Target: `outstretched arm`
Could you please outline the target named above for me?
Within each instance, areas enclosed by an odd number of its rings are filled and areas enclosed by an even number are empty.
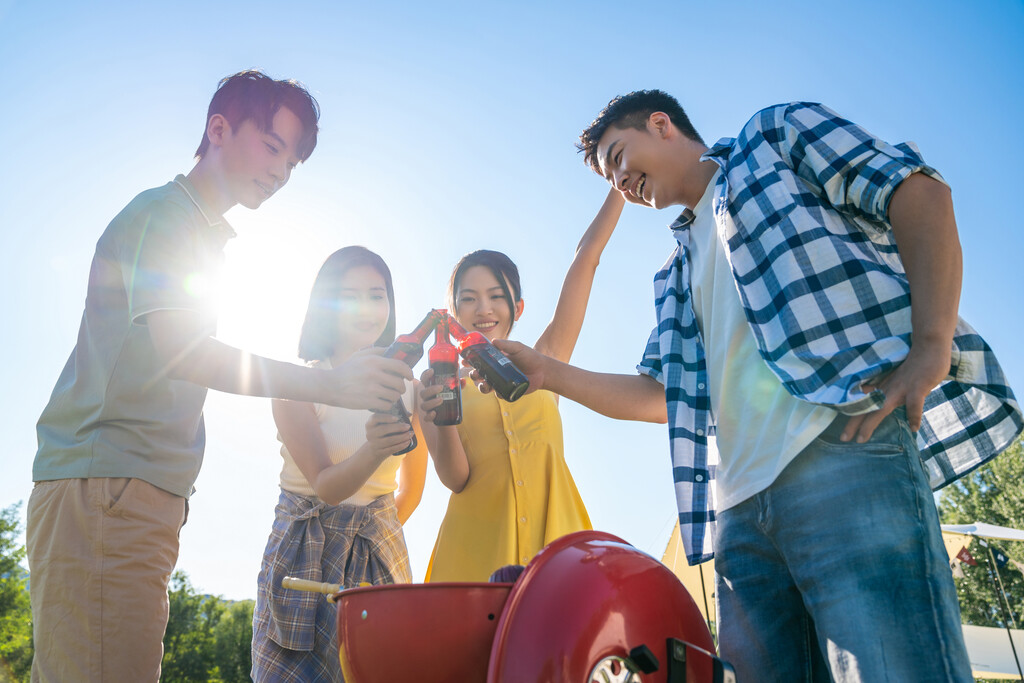
[[[842,440],[866,441],[884,417],[901,405],[906,407],[909,425],[914,432],[920,427],[925,397],[949,374],[953,338],[957,322],[962,273],[962,256],[950,192],[947,186],[921,173],[913,173],[899,185],[891,198],[888,213],[893,232],[907,276],[911,293],[912,341],[907,357],[897,368],[874,386],[865,386],[864,390],[880,389],[886,397],[881,409],[850,418],[841,436]]]
[[[148,314],[144,319],[155,353],[169,377],[190,382],[223,392],[321,403],[355,409],[386,410],[405,390],[404,379],[412,379],[411,369],[401,361],[381,357],[378,351],[365,351],[355,354],[346,362],[333,369],[316,369],[256,356],[227,345],[210,336],[201,326],[197,313],[186,310],[163,310]]]
[[[624,203],[623,195],[613,188],[609,192],[597,214],[579,242],[574,258],[566,274],[555,310],[551,320],[535,345],[538,351],[561,361],[568,361],[576,345],[584,320],[595,274],[603,251],[618,222]]]
[[[666,423],[667,417],[664,388],[658,381],[646,375],[633,375],[591,372],[549,357],[521,343],[498,339],[495,343],[530,380],[530,390],[546,389],[561,395],[603,415],[617,419]]]

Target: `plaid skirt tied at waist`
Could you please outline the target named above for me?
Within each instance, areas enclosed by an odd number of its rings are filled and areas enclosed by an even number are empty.
[[[282,578],[289,576],[314,581],[340,584],[344,588],[358,587],[361,583],[380,584],[412,582],[407,549],[393,494],[382,496],[367,506],[329,505],[318,499],[283,490],[275,514],[275,521],[265,554],[259,581],[261,590],[266,590],[270,613],[269,636],[275,642],[288,649],[306,651],[313,650],[317,606],[324,598],[320,594],[282,588]]]

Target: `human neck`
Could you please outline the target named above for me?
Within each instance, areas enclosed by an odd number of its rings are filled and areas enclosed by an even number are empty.
[[[186,177],[197,191],[204,203],[220,215],[222,215],[237,203],[230,196],[224,177],[208,151],[207,155],[200,159]]]
[[[708,149],[704,144],[694,140],[686,139],[681,155],[681,182],[680,191],[681,203],[692,210],[699,202],[706,190],[718,167],[714,161],[709,160],[701,161],[701,157]]]

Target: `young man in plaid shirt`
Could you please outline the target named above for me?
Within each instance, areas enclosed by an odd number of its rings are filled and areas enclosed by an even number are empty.
[[[819,104],[795,103],[770,107],[754,115],[737,137],[707,147],[675,99],[660,91],[639,91],[614,99],[580,137],[586,161],[635,204],[688,207],[671,227],[678,245],[655,279],[656,324],[636,376],[595,373],[552,361],[513,341],[500,345],[538,388],[551,389],[613,418],[668,421],[681,532],[691,564],[717,557],[720,655],[734,665],[740,681],[948,681],[973,680],[961,632],[957,598],[931,493],[998,454],[1021,432],[1024,418],[987,344],[957,314],[961,277],[961,255],[949,188],[911,144],[890,145]]]

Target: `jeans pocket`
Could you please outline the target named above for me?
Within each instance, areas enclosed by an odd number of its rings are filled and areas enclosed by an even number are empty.
[[[861,443],[854,440],[841,441],[840,436],[849,418],[841,415],[823,432],[810,445],[825,451],[846,454],[852,456],[875,457],[892,457],[905,452],[904,431],[906,421],[902,414],[902,409],[898,409],[900,414],[894,413],[886,416],[876,428],[867,442]]]

